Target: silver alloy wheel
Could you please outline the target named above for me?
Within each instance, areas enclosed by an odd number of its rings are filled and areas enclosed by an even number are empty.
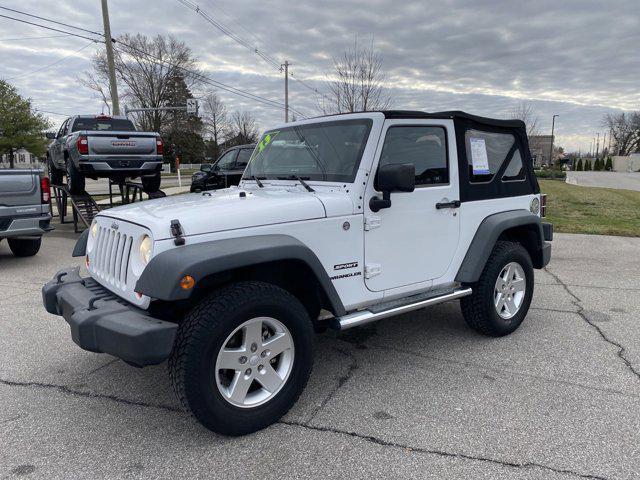
[[[494,292],[494,304],[497,312],[501,318],[508,320],[514,317],[518,312],[524,301],[526,290],[526,279],[524,271],[521,265],[516,262],[510,262],[503,268],[496,281]]]
[[[265,403],[274,397],[286,383],[292,370],[294,359],[294,345],[292,337],[286,326],[278,320],[270,317],[257,317],[244,322],[228,336],[217,356],[215,367],[215,376],[218,389],[225,400],[237,407],[246,408],[256,407]]]

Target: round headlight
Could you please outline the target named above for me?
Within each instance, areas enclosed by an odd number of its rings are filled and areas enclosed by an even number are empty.
[[[530,212],[536,215],[538,215],[538,214],[540,210],[540,202],[538,198],[536,197],[532,199],[530,206]]]
[[[98,230],[98,226],[96,221],[94,221],[91,226],[91,231],[90,229],[91,235],[94,239],[97,235]]]
[[[139,250],[141,259],[144,264],[148,263],[151,258],[152,252],[152,242],[151,238],[147,235],[145,235],[140,245]]]

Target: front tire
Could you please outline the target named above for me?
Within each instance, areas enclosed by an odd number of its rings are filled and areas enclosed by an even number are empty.
[[[461,299],[461,309],[466,322],[471,328],[484,335],[498,337],[510,334],[516,330],[523,321],[527,313],[532,299],[534,286],[534,277],[531,259],[526,249],[520,243],[505,241],[498,241],[491,254],[478,281],[472,285],[473,294]]]
[[[41,237],[33,239],[24,239],[8,238],[8,244],[13,254],[18,257],[28,257],[33,256],[37,254],[41,246]]]
[[[59,170],[54,164],[50,156],[47,160],[50,180],[52,185],[62,185],[63,179],[63,171]]]
[[[67,178],[67,188],[70,194],[75,195],[80,195],[84,193],[85,189],[85,178],[83,174],[78,169],[70,158],[67,158],[66,162]]]
[[[174,389],[182,404],[208,429],[226,435],[242,435],[257,431],[279,420],[293,405],[306,385],[313,364],[313,326],[306,310],[299,300],[283,289],[263,282],[241,282],[225,287],[202,300],[186,317],[180,325],[172,353],[169,359],[169,370]]]

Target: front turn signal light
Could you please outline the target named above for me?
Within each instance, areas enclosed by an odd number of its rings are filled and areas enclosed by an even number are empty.
[[[184,290],[188,290],[192,289],[195,285],[195,280],[192,276],[188,275],[186,275],[181,279],[180,283],[180,287]]]

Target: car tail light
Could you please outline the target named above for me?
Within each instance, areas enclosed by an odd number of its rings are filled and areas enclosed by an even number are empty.
[[[541,194],[540,197],[540,215],[542,218],[546,217],[547,198],[547,194]]]
[[[88,138],[85,136],[79,136],[77,142],[77,147],[78,153],[82,155],[86,155],[89,153],[88,142]]]
[[[156,140],[157,155],[164,155],[164,144],[162,138],[158,137]]]
[[[49,178],[45,176],[41,178],[41,200],[42,204],[48,204],[50,201],[51,197],[50,186],[50,182]]]

